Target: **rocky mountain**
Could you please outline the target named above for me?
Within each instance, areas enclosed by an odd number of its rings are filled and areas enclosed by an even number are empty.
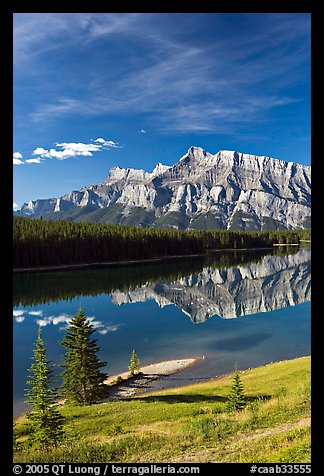
[[[157,283],[152,285],[145,285],[126,292],[117,291],[112,294],[112,302],[117,305],[155,300],[160,307],[173,304],[182,310],[195,323],[202,323],[216,314],[222,318],[234,318],[269,311],[299,304],[311,300],[311,270],[310,251],[300,250],[297,254],[286,256],[264,256],[259,263],[220,269],[207,267],[197,274],[190,275],[175,281]]]
[[[16,214],[24,216],[57,219],[92,221],[103,223],[119,223],[131,225],[164,227],[184,229],[229,229],[252,230],[309,228],[311,212],[311,167],[262,156],[258,156],[223,150],[214,155],[198,147],[191,147],[188,151],[175,165],[166,166],[159,163],[151,173],[141,170],[113,167],[104,181],[78,190],[57,198],[35,200],[24,204]]]

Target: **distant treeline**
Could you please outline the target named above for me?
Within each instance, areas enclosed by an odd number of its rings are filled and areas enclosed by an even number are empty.
[[[113,225],[84,222],[55,221],[20,217],[13,217],[14,268],[18,268],[102,262],[146,259],[176,255],[202,254],[211,249],[229,249],[270,247],[275,243],[299,243],[300,239],[309,239],[310,230],[278,231],[258,231],[250,232],[219,230],[205,231],[196,230],[188,231],[181,231],[173,229],[143,228],[120,225]]]
[[[258,263],[265,256],[278,256],[296,253],[298,248],[279,247],[272,250],[262,250],[232,251],[217,253],[212,251],[207,255],[183,260],[178,259],[161,261],[158,265],[151,263],[138,263],[131,266],[119,266],[117,271],[115,266],[96,269],[70,270],[69,272],[61,271],[53,271],[45,274],[40,272],[26,273],[18,273],[14,275],[13,286],[13,306],[21,305],[26,306],[44,304],[50,302],[57,302],[61,300],[73,299],[82,296],[96,296],[100,294],[109,294],[116,291],[129,291],[148,284],[153,284],[163,281],[175,281],[190,275],[196,275],[202,271],[204,267],[210,267],[222,269],[253,262]]]

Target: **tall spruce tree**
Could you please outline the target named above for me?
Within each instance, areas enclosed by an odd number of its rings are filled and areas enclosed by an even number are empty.
[[[96,331],[80,307],[77,313],[70,322],[63,340],[62,345],[67,349],[64,360],[62,376],[63,380],[63,394],[70,400],[77,404],[91,404],[99,401],[106,387],[103,382],[108,376],[99,370],[107,364],[104,362],[100,361],[96,355],[99,350],[96,339],[91,339],[92,334]]]
[[[34,361],[29,370],[30,374],[27,383],[30,389],[26,389],[27,403],[33,407],[33,411],[27,413],[27,418],[30,422],[31,434],[31,439],[35,447],[46,449],[51,446],[55,446],[63,439],[63,418],[57,409],[56,401],[57,397],[57,388],[52,387],[53,381],[53,375],[54,367],[51,361],[47,361],[45,344],[41,335],[41,329],[39,326],[37,339],[34,351]]]
[[[232,379],[232,385],[230,393],[228,397],[226,408],[230,411],[236,411],[241,410],[245,407],[246,403],[244,393],[244,389],[241,380],[239,372],[236,366]]]

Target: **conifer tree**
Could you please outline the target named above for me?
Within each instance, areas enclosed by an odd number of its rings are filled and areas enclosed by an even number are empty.
[[[241,380],[239,372],[236,366],[234,374],[232,378],[232,385],[230,393],[228,397],[227,404],[227,410],[232,411],[236,411],[241,410],[245,407],[246,403],[244,393],[244,389]]]
[[[25,402],[33,407],[33,411],[27,413],[27,419],[29,420],[31,429],[31,437],[32,441],[36,447],[46,449],[51,446],[55,446],[63,439],[63,418],[57,409],[56,401],[57,397],[57,388],[52,388],[53,380],[53,373],[54,367],[51,361],[47,361],[45,344],[41,335],[41,329],[39,326],[38,331],[38,335],[34,351],[34,361],[29,370],[30,374],[30,378],[27,382],[29,389],[26,390],[26,395],[29,399]]]
[[[63,372],[62,371],[63,385],[63,394],[70,400],[78,404],[91,404],[97,402],[102,395],[105,388],[104,381],[108,376],[99,370],[107,364],[99,360],[96,354],[100,350],[95,339],[90,339],[95,330],[80,307],[77,313],[72,319],[62,342],[67,351],[64,357]]]
[[[135,349],[133,349],[130,359],[130,364],[128,368],[129,371],[132,377],[133,376],[139,373],[140,366],[140,362],[137,356]]]

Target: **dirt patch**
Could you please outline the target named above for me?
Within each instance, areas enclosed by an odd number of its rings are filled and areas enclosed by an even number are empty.
[[[237,456],[236,449],[236,445],[245,441],[249,442],[260,438],[279,434],[301,427],[307,426],[311,424],[311,417],[306,417],[294,422],[286,423],[270,428],[256,430],[255,434],[246,434],[243,436],[238,437],[234,436],[227,442],[227,447],[231,447],[233,452],[233,463]],[[218,461],[217,456],[219,457],[214,447],[204,447],[202,446],[193,450],[189,450],[172,459],[171,463],[208,463],[206,462],[212,463],[225,462],[222,460]]]
[[[299,427],[306,426],[311,424],[311,419],[310,417],[306,417],[294,423],[287,423],[277,426],[276,427],[263,430],[257,430],[255,434],[247,437],[244,437],[244,439],[252,440],[263,437],[268,436],[270,436],[282,433]]]

